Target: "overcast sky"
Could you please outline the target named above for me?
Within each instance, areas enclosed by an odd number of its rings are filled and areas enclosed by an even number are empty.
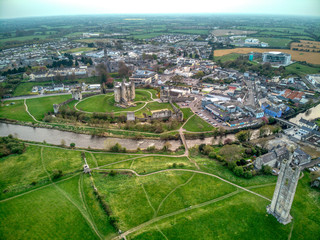
[[[0,0],[0,18],[16,18],[21,17],[44,16],[69,15],[90,14],[125,13],[135,14],[138,13],[243,13],[266,14],[299,15],[320,16],[320,0],[198,0],[194,1],[182,0],[161,0],[157,1],[143,0],[66,0]]]

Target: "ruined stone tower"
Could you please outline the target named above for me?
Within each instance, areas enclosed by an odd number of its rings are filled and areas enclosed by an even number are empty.
[[[135,86],[134,82],[128,83],[127,83],[124,78],[123,81],[115,86],[114,89],[114,95],[115,103],[124,106],[129,106],[134,104],[132,102],[135,98]]]
[[[278,178],[271,204],[267,206],[267,212],[275,216],[280,223],[285,224],[290,223],[293,217],[290,215],[290,211],[294,197],[301,169],[300,166],[293,165],[293,157],[291,153],[289,160],[284,160],[281,164],[280,172]]]
[[[72,89],[71,91],[72,95],[72,99],[73,98],[76,100],[82,100],[82,93],[80,89]]]

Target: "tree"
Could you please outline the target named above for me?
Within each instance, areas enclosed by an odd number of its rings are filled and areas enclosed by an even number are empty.
[[[126,64],[122,61],[120,62],[119,63],[119,70],[118,72],[120,77],[124,78],[125,77],[129,77],[129,71],[130,71]]]
[[[269,175],[273,174],[272,173],[272,168],[270,166],[266,165],[262,165],[262,169],[261,170],[264,174]]]
[[[249,140],[250,140],[251,136],[251,133],[249,131],[245,130],[243,130],[236,134],[236,138],[237,138],[239,142],[245,142]]]
[[[236,166],[233,171],[236,176],[242,176],[244,172],[243,167],[241,166]]]
[[[70,147],[73,148],[75,148],[75,143],[70,143]]]
[[[55,169],[54,171],[53,169],[52,176],[53,181],[54,180],[60,178],[63,174],[62,175],[62,170],[59,170]]]

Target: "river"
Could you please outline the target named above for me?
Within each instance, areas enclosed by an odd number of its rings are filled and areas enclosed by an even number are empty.
[[[303,118],[307,120],[313,120],[317,118],[320,118],[320,104],[318,104],[318,105],[312,108],[311,108],[307,111],[303,113],[298,114],[296,117],[290,119],[289,121],[293,122],[294,123],[298,124],[299,120],[302,118]]]
[[[153,140],[147,139],[137,140],[120,138],[102,137],[92,137],[91,135],[68,132],[52,129],[42,128],[38,128],[26,126],[16,125],[4,123],[0,123],[0,136],[7,136],[10,134],[20,139],[28,141],[42,142],[44,141],[50,144],[60,145],[63,139],[67,147],[71,143],[75,143],[77,147],[83,148],[102,149],[108,149],[112,146],[117,143],[129,150],[135,150],[138,148],[145,149],[151,146],[154,146],[159,149],[163,147],[163,146],[166,141],[158,140]],[[174,141],[170,141],[171,146],[170,150],[176,150],[182,143],[178,140]]]
[[[108,149],[117,143],[129,150],[136,150],[137,148],[144,149],[154,145],[157,149],[161,149],[167,141],[160,140],[146,139],[137,140],[131,139],[108,137],[94,137],[90,135],[63,131],[59,130],[18,125],[4,123],[0,123],[0,136],[7,136],[10,134],[22,140],[38,142],[44,142],[55,145],[60,145],[64,141],[66,146],[70,146],[70,143],[75,143],[76,147],[82,148],[103,149]],[[235,134],[230,134],[221,138],[219,137],[216,138],[210,137],[203,139],[186,140],[188,147],[190,148],[196,145],[205,144],[217,144],[221,141],[223,143],[225,139],[235,140]],[[181,140],[172,140],[168,141],[171,145],[170,150],[175,150],[182,145]],[[259,135],[259,130],[253,130],[251,139],[256,139]]]

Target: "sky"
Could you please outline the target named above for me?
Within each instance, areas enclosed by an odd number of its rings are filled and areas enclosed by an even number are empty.
[[[161,0],[157,1],[143,0],[64,0],[0,0],[0,18],[19,18],[24,17],[47,16],[94,14],[102,14],[119,13],[123,14],[168,13],[226,13],[249,14],[263,14],[294,15],[320,16],[320,0],[199,0],[195,1],[179,0]]]

